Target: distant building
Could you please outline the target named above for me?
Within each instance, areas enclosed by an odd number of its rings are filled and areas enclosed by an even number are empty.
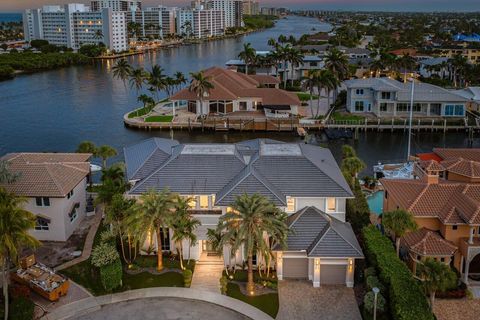
[[[42,7],[42,9],[26,9],[23,16],[25,35],[25,40],[29,41],[37,39],[43,39],[54,45],[63,46],[77,50],[84,44],[97,44],[101,43],[105,44],[108,49],[118,51],[123,51],[128,49],[126,24],[125,13],[114,10],[110,8],[104,8],[99,11],[91,11],[89,7],[82,4],[67,4],[63,6],[50,5]]]
[[[469,35],[465,34],[460,34],[460,33],[453,36],[453,41],[458,42],[480,42],[480,35],[475,33],[473,33]]]
[[[141,10],[141,1],[139,0],[93,0],[92,2],[91,0],[91,5],[92,11],[100,11],[104,8],[110,8],[114,11],[122,11]]]
[[[246,15],[256,15],[260,14],[260,10],[259,3],[257,0],[244,0],[243,3],[243,14]]]
[[[436,76],[442,79],[449,76],[450,72],[447,64],[449,59],[445,57],[437,57],[433,58],[425,59],[419,61],[419,72],[422,77],[428,78],[434,76]]]
[[[368,78],[366,79],[358,79],[348,80],[344,82],[347,89],[347,111],[354,113],[372,113],[379,117],[388,116],[408,116],[410,108],[411,84],[401,82],[388,78]],[[413,112],[414,116],[423,117],[437,116],[446,117],[464,117],[466,112],[466,105],[467,99],[453,92],[437,86],[425,83],[416,82],[415,87]]]
[[[196,9],[183,9],[178,11],[177,12],[177,33],[188,37],[201,38],[224,35],[225,31],[225,24],[224,11],[220,10]]]
[[[225,28],[240,27],[243,25],[243,4],[242,0],[210,0],[205,3],[207,4],[206,8],[214,10],[220,10],[224,12],[225,24]]]
[[[140,27],[140,32],[139,37],[144,37],[163,38],[168,35],[176,33],[175,16],[175,9],[162,6],[147,8],[144,10],[131,10],[126,13],[127,24],[131,22],[139,23]]]
[[[480,63],[480,49],[478,48],[470,48],[456,47],[454,48],[435,48],[436,51],[439,51],[441,56],[443,57],[452,58],[457,55],[461,55],[466,58],[469,62],[473,64],[477,64]]]
[[[467,110],[474,111],[478,113],[480,113],[480,87],[469,87],[460,90],[456,90],[455,93],[467,99]]]

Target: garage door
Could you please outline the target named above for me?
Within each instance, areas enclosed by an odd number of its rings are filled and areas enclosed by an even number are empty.
[[[347,266],[345,265],[321,265],[320,270],[320,285],[337,284],[341,284],[345,285],[346,277],[346,270]]]
[[[302,258],[283,258],[283,277],[286,278],[303,279],[307,279],[308,277],[308,259]]]

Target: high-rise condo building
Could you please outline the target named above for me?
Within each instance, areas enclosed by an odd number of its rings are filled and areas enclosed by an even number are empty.
[[[127,23],[134,22],[139,24],[139,33],[136,37],[153,38],[163,38],[170,34],[175,34],[176,30],[175,21],[175,9],[162,6],[143,9],[145,10],[131,10],[126,13]]]
[[[124,11],[137,10],[141,10],[141,1],[139,0],[92,0],[91,3],[92,11],[99,11],[104,8],[110,8],[114,11]]]

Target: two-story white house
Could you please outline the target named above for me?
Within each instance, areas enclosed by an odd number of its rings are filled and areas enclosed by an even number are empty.
[[[36,226],[30,232],[36,239],[43,241],[66,241],[80,224],[86,215],[86,194],[87,178],[90,173],[90,165],[89,160],[92,154],[68,153],[13,153],[3,156],[0,160],[7,162],[8,170],[18,176],[14,182],[1,184],[0,186],[17,195],[26,198],[24,209],[36,215]]]
[[[379,117],[408,116],[410,110],[411,88],[412,86],[410,82],[405,83],[385,77],[379,78],[353,79],[344,82],[347,89],[347,110],[352,113],[372,113]],[[434,85],[420,82],[416,82],[414,92],[413,116],[418,117],[465,117],[467,99],[456,93]]]
[[[191,205],[191,213],[202,222],[196,231],[199,242],[192,246],[187,242],[183,243],[185,255],[189,251],[192,258],[200,260],[211,251],[212,247],[207,238],[207,230],[216,228],[219,218],[229,210],[237,195],[259,193],[290,215],[288,226],[294,229],[306,222],[312,226],[288,237],[292,248],[275,248],[277,255],[276,263],[278,278],[302,278],[312,280],[315,286],[325,283],[353,285],[354,259],[364,258],[349,223],[345,223],[346,199],[354,197],[330,151],[316,146],[296,143],[286,143],[265,139],[250,140],[233,144],[181,144],[176,141],[157,138],[153,138],[124,149],[128,180],[134,184],[128,193],[129,197],[137,197],[151,189],[160,190],[167,188],[174,192],[197,199]],[[233,256],[228,248],[224,248],[223,257],[226,265],[241,264],[246,258],[242,249]],[[163,250],[173,250],[170,231],[164,235]],[[254,259],[255,264],[260,263],[261,257]]]

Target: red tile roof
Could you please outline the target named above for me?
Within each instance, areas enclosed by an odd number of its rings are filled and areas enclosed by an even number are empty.
[[[90,173],[90,166],[88,159],[93,155],[89,154],[69,153],[11,153],[0,159],[7,161],[9,171],[20,174],[15,182],[0,185],[10,191],[20,196],[31,197],[64,197],[84,179]]]
[[[434,231],[425,228],[420,229],[407,234],[401,239],[401,243],[408,248],[408,250],[422,256],[452,256],[458,248],[451,242],[444,239],[441,235]]]
[[[447,169],[449,173],[450,172],[460,175],[472,178],[480,178],[480,162],[469,160],[462,158],[458,158],[456,159],[446,160],[441,162],[441,165]]]
[[[204,71],[204,75],[209,78],[214,87],[209,93],[205,100],[236,100],[240,98],[260,98],[263,105],[300,105],[301,103],[295,94],[283,90],[272,88],[258,88],[262,84],[274,84],[277,80],[270,76],[253,77],[248,75],[217,67],[213,67]],[[195,93],[186,88],[172,96],[170,100],[198,100]]]
[[[445,171],[445,168],[441,164],[434,160],[420,160],[419,163],[420,167],[427,171]]]
[[[434,148],[433,151],[436,154],[444,160],[451,159],[462,158],[468,160],[480,162],[480,148]]]
[[[427,161],[428,160],[434,160],[438,162],[442,161],[442,158],[437,155],[438,154],[432,153],[421,153],[416,156],[421,160]]]

